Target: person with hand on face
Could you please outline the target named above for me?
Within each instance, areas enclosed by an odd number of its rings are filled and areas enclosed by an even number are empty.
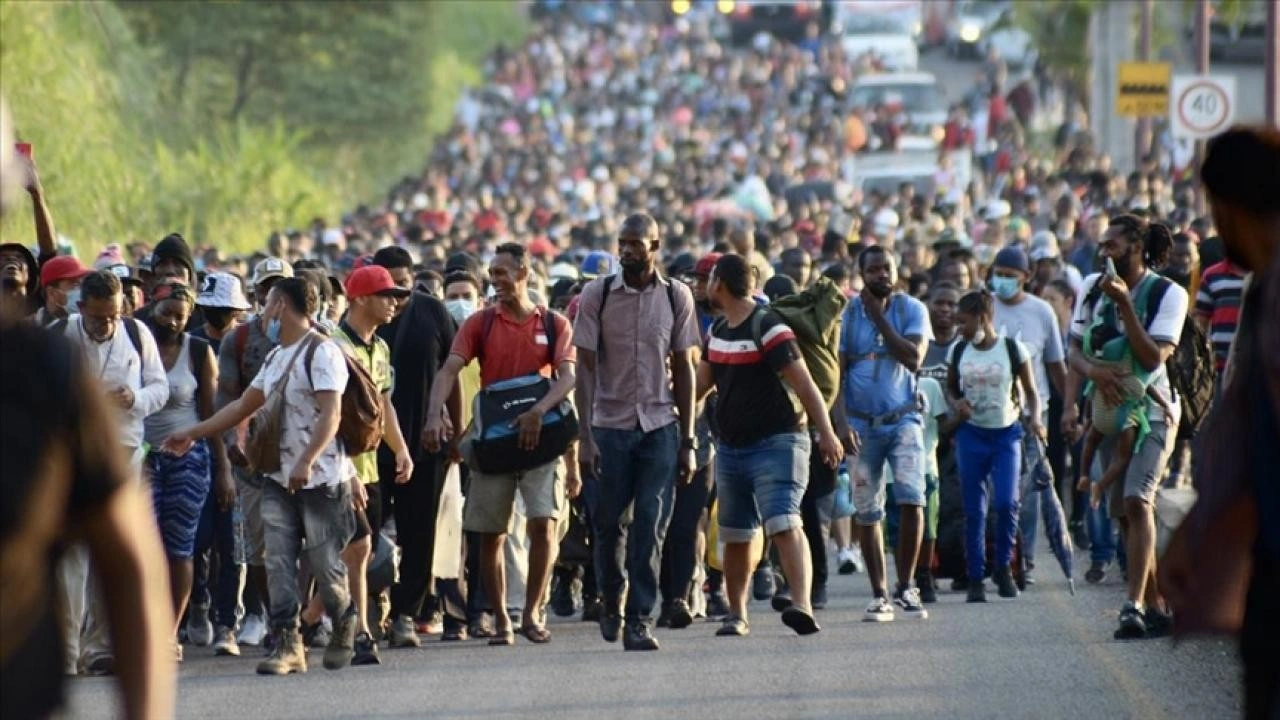
[[[1041,403],[1029,355],[1022,343],[1007,336],[999,336],[993,324],[995,299],[987,289],[967,293],[958,303],[957,316],[963,340],[951,349],[947,386],[956,420],[962,423],[956,431],[956,454],[964,496],[966,553],[968,568],[968,602],[986,602],[984,576],[988,502],[987,493],[988,477],[993,488],[996,529],[992,576],[1001,597],[1012,598],[1019,594],[1010,569],[1018,524],[1023,425],[1019,417],[1022,406],[1015,387],[1020,383],[1029,413],[1026,430],[1043,440],[1046,435],[1041,418]]]
[[[863,615],[866,622],[886,622],[894,620],[896,605],[908,618],[928,618],[917,589],[911,587],[923,534],[926,497],[923,426],[916,377],[933,334],[925,305],[918,300],[898,291],[895,258],[880,246],[870,246],[859,255],[858,264],[865,288],[846,306],[840,343],[841,390],[836,405],[845,409],[837,415],[837,429],[849,453],[857,456],[852,475],[856,521],[861,530],[861,545],[874,597]],[[900,527],[896,557],[898,583],[891,602],[889,595],[881,526],[886,511],[885,466],[893,472],[895,499],[900,509]]]
[[[832,428],[825,403],[807,369],[790,328],[775,315],[758,306],[750,296],[751,270],[743,256],[727,254],[717,262],[708,285],[708,299],[723,315],[710,332],[697,372],[697,393],[700,398],[715,388],[718,395],[717,418],[720,429],[716,473],[721,541],[725,542],[724,568],[730,611],[717,635],[742,636],[750,632],[747,615],[748,583],[756,562],[751,549],[761,523],[777,548],[790,588],[791,605],[782,612],[782,621],[800,636],[818,632],[810,600],[812,568],[808,543],[801,525],[801,503],[809,478],[811,441],[792,396],[797,397],[809,422],[817,427],[819,451],[825,466],[835,469],[846,452]],[[754,314],[767,313],[760,323],[760,345],[753,337]]]
[[[478,360],[484,386],[529,375],[556,373],[546,394],[515,420],[521,450],[537,449],[544,416],[568,397],[575,381],[572,329],[564,317],[532,304],[528,296],[529,257],[523,245],[510,243],[500,245],[488,271],[498,305],[469,317],[459,330],[453,347],[432,388],[424,434],[429,451],[435,452],[462,439],[460,415],[445,412],[445,399],[455,392],[459,373],[471,360]],[[581,487],[562,485],[559,469],[560,459],[512,473],[483,473],[469,457],[471,474],[470,491],[464,510],[464,529],[481,535],[481,567],[485,589],[496,617],[495,635],[489,645],[512,645],[516,633],[505,607],[506,583],[503,548],[512,516],[517,488],[525,504],[530,542],[529,569],[520,633],[538,645],[550,641],[542,600],[547,592],[556,546],[556,523],[566,500],[565,495],[576,496]]]
[[[581,416],[580,464],[584,475],[595,471],[600,480],[595,518],[596,568],[605,606],[600,622],[602,638],[616,643],[625,623],[624,648],[643,651],[659,649],[650,626],[653,607],[657,601],[662,544],[671,516],[675,482],[689,483],[697,470],[693,356],[700,339],[692,294],[686,286],[662,277],[657,268],[661,241],[658,223],[647,213],[629,215],[620,226],[618,242],[622,272],[596,279],[584,287],[575,326],[575,343],[582,356],[582,370],[577,390],[577,406]]]
[[[58,256],[45,263],[40,272],[41,285],[44,297],[44,304],[34,315],[34,322],[40,327],[45,327],[66,318],[77,309],[80,297],[79,289],[82,278],[90,272],[73,256]]]
[[[347,366],[337,343],[316,333],[310,324],[319,302],[314,289],[304,278],[279,279],[268,295],[262,312],[268,338],[278,343],[245,393],[206,421],[172,433],[162,445],[164,453],[186,455],[199,440],[223,433],[249,418],[271,398],[280,395],[279,469],[266,474],[261,501],[272,624],[277,636],[272,654],[257,667],[258,674],[279,675],[307,671],[305,649],[298,631],[300,606],[297,579],[298,553],[304,553],[335,628],[323,658],[326,669],[341,669],[351,661],[358,618],[348,590],[346,566],[340,553],[356,530],[353,507],[363,496],[352,491],[360,483],[336,435],[341,415],[341,397],[348,379]]]
[[[204,505],[211,488],[212,468],[218,466],[216,501],[227,511],[235,498],[221,436],[212,436],[207,443],[198,441],[186,455],[174,456],[163,452],[158,448],[172,430],[190,426],[213,415],[217,370],[209,343],[182,332],[196,300],[190,288],[182,283],[170,282],[158,286],[154,292],[155,301],[148,325],[155,339],[167,376],[169,396],[165,406],[145,419],[145,440],[151,448],[146,460],[153,498],[153,505],[169,562],[169,573],[175,620],[183,617],[192,590],[196,537]],[[178,660],[182,659],[181,646],[176,644],[176,625],[174,639]]]

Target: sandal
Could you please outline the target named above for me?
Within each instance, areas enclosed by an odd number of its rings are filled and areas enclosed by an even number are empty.
[[[795,606],[791,606],[784,611],[781,618],[783,623],[789,627],[799,635],[808,635],[819,632],[820,628],[811,614]]]
[[[488,641],[488,646],[511,646],[515,644],[515,632],[509,627],[504,629],[496,629],[493,636]]]
[[[544,644],[550,642],[551,638],[551,634],[545,627],[534,625],[526,625],[519,630],[520,634],[534,644]]]

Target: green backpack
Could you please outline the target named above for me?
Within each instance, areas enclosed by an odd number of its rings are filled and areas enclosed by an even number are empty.
[[[808,370],[828,409],[832,409],[840,387],[839,344],[842,314],[848,301],[836,286],[828,278],[822,277],[811,287],[800,293],[782,298],[766,308],[781,318],[792,330]],[[757,345],[762,347],[762,323],[766,312],[755,312],[752,318],[752,336]]]

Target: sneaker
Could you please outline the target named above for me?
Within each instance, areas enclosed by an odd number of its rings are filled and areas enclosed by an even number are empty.
[[[580,586],[580,581],[570,575],[560,574],[555,585],[551,598],[551,606],[554,613],[560,617],[569,617],[576,613],[575,586]]]
[[[603,605],[599,598],[584,598],[583,602],[582,621],[587,622],[599,622],[602,613]]]
[[[769,600],[776,592],[777,584],[772,567],[767,563],[754,572],[752,582],[752,593],[755,600],[760,601]]]
[[[1147,608],[1143,615],[1143,619],[1146,626],[1146,638],[1159,638],[1166,637],[1172,634],[1173,628],[1173,617],[1155,608]]]
[[[791,606],[784,611],[781,616],[782,622],[797,634],[802,636],[816,633],[821,630],[811,613],[794,606]]]
[[[850,548],[851,557],[852,557],[854,568],[854,573],[860,573],[864,571],[865,567],[865,560],[860,545],[855,545]]]
[[[1127,601],[1119,613],[1119,625],[1114,634],[1114,639],[1141,639],[1147,637],[1147,628],[1142,607],[1131,601]]]
[[[1106,576],[1106,566],[1104,563],[1093,561],[1084,576],[1086,581],[1091,584],[1099,584],[1105,580]]]
[[[959,577],[957,578],[953,578],[949,588],[954,592],[966,591],[969,586],[969,580],[965,577]]]
[[[264,618],[258,614],[247,614],[242,622],[241,627],[236,639],[239,644],[251,646],[257,646],[261,645],[267,633],[267,627]]]
[[[706,610],[706,614],[709,619],[724,618],[730,614],[730,608],[725,594],[723,589],[716,588],[707,594]]]
[[[653,636],[647,623],[639,622],[627,625],[623,638],[624,649],[628,651],[655,651],[659,649],[659,643]]]
[[[681,629],[686,628],[693,623],[693,615],[689,608],[688,603],[681,599],[676,599],[671,605],[668,611],[669,615],[669,627],[672,629]]]
[[[369,633],[361,632],[356,636],[354,644],[354,655],[351,661],[352,666],[377,665],[382,664],[378,652],[378,646]]]
[[[743,619],[731,615],[724,618],[719,629],[715,633],[716,636],[725,637],[739,637],[748,635],[750,631],[748,623]]]
[[[94,657],[84,664],[84,674],[90,676],[108,676],[114,674],[114,666],[115,658],[111,655],[105,654]]]
[[[280,631],[274,643],[274,649],[268,657],[258,664],[256,672],[262,675],[287,675],[291,673],[305,673],[307,669],[306,658],[306,651],[300,634],[296,630]]]
[[[329,670],[337,670],[345,667],[351,663],[354,653],[355,638],[359,617],[355,606],[353,602],[335,624],[330,640],[326,646],[323,658],[323,666]]]
[[[851,549],[847,548],[838,550],[837,554],[838,572],[842,575],[849,575],[858,572],[858,568],[855,562],[853,553]]]
[[[235,634],[231,628],[225,627],[221,627],[216,630],[213,646],[214,652],[216,656],[240,656],[240,649]]]
[[[602,610],[599,623],[602,638],[607,642],[613,643],[618,641],[622,628],[621,608],[616,606]]]
[[[213,643],[214,637],[214,628],[210,620],[209,606],[191,605],[189,609],[188,620],[186,624],[187,638],[190,643],[199,647],[206,647]]]
[[[314,649],[322,649],[328,646],[332,636],[332,632],[329,628],[326,617],[324,617],[312,624],[301,624],[300,630],[303,641],[306,647]]]
[[[669,606],[663,606],[660,611],[655,625],[660,628],[670,628],[670,623],[671,611]]]
[[[818,610],[826,608],[828,602],[827,585],[817,585],[811,589],[811,605],[813,609]]]
[[[968,603],[986,603],[987,601],[985,590],[985,584],[982,581],[970,583],[968,586],[966,601]]]
[[[930,571],[925,571],[916,574],[916,585],[919,591],[920,601],[926,604],[932,604],[937,602],[936,582]]]
[[[443,615],[438,611],[434,611],[430,615],[416,623],[415,630],[420,635],[437,635],[443,633]]]
[[[421,646],[421,640],[415,628],[412,618],[406,615],[401,615],[394,620],[390,630],[390,647],[395,648],[412,647],[416,648]]]
[[[892,622],[894,619],[894,607],[887,597],[877,596],[871,602],[865,610],[863,618],[864,622]]]
[[[1007,565],[996,569],[992,576],[992,578],[997,587],[997,590],[1000,597],[1012,599],[1018,597],[1019,591],[1013,579],[1011,570]]]
[[[793,604],[789,588],[783,587],[778,590],[771,598],[771,607],[777,612],[782,612],[791,607]]]
[[[914,619],[927,619],[928,613],[922,605],[919,592],[916,588],[910,587],[901,590],[895,593],[894,604],[903,611],[904,617]]]

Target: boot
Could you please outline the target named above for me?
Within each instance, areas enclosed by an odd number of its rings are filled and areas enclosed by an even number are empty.
[[[622,628],[622,611],[621,602],[616,600],[605,600],[599,621],[601,633],[604,640],[611,643],[618,641]]]
[[[997,587],[999,596],[1005,598],[1016,598],[1019,593],[1013,579],[1011,569],[1007,565],[996,569],[992,577]]]
[[[560,617],[568,617],[573,615],[576,609],[575,594],[575,586],[578,582],[575,569],[556,567],[555,572],[555,585],[552,592],[551,603],[553,612]]]
[[[296,672],[303,673],[307,672],[306,652],[301,636],[296,629],[279,631],[276,635],[276,644],[270,655],[257,665],[257,673],[264,675],[285,675]]]

